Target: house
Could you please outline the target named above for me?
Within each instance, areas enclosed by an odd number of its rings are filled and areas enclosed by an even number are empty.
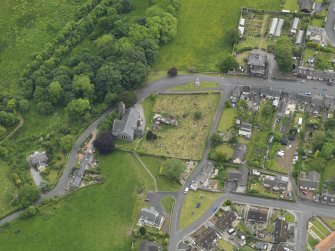
[[[315,116],[319,115],[322,111],[324,107],[324,101],[322,97],[313,97],[311,103],[311,104],[309,108],[309,112]]]
[[[288,238],[288,224],[285,220],[279,219],[278,218],[275,222],[275,226],[273,236],[274,234],[274,240],[277,242],[286,242]]]
[[[267,73],[266,74],[267,64],[267,56],[266,54],[256,53],[250,53],[250,54],[247,59],[248,71],[249,75],[255,77],[259,77],[263,78],[266,77]]]
[[[141,210],[140,217],[138,221],[138,225],[141,226],[145,225],[159,229],[162,227],[164,221],[164,217],[157,211],[156,211],[154,207],[150,207],[148,208],[144,208]]]
[[[319,251],[328,251],[333,250],[334,247],[335,249],[335,231],[334,231],[324,239],[322,240],[316,245],[314,250]]]
[[[315,171],[311,171],[307,173],[308,174],[302,172],[301,175],[299,188],[303,190],[307,190],[314,191],[318,189],[319,185],[320,178],[320,174],[317,172]]]
[[[207,229],[202,235],[195,240],[195,242],[198,246],[202,248],[201,250],[205,250],[210,251],[216,246],[216,242],[218,237],[218,235],[214,229]]]
[[[232,162],[236,164],[244,164],[246,160],[245,161],[245,157],[247,149],[247,145],[243,144],[237,144],[235,148],[235,150],[234,154],[232,158]]]
[[[48,157],[45,151],[41,152],[40,151],[36,151],[29,156],[28,160],[31,166],[35,168],[40,172],[44,171],[46,168],[48,164]]]
[[[252,125],[249,123],[241,123],[240,126],[238,134],[247,138],[248,139],[252,138],[251,137],[252,131]]]
[[[324,204],[327,204],[335,206],[335,194],[326,193],[322,193],[320,197],[320,202]]]
[[[242,168],[232,170],[229,174],[228,177],[228,181],[232,182],[236,182],[238,186],[246,186],[248,181],[249,171],[249,169],[245,167],[240,167]]]
[[[94,157],[92,154],[86,153],[84,157],[81,161],[79,165],[79,168],[76,169],[71,179],[70,180],[69,188],[71,189],[75,189],[80,187],[82,180],[85,174],[86,169],[87,170],[89,165],[93,165],[92,164]]]
[[[232,223],[236,220],[236,217],[233,211],[227,211],[229,212],[224,212],[224,213],[218,220],[215,224],[216,227],[221,230],[224,231],[229,227],[233,224]]]
[[[309,25],[307,29],[306,36],[306,40],[313,42],[319,43],[322,46],[324,46],[328,44],[328,38],[325,29],[323,28],[312,26]]]
[[[265,223],[267,222],[268,214],[269,209],[268,208],[264,208],[250,207],[248,211],[247,218],[248,221],[260,223]]]
[[[164,249],[156,243],[154,242],[146,241],[142,241],[140,247],[140,251],[161,251]]]
[[[119,108],[119,118],[114,120],[112,132],[112,134],[121,140],[132,141],[136,137],[142,137],[144,134],[144,123],[139,113],[133,108],[131,108],[125,109],[125,105],[121,102],[120,101]]]
[[[300,6],[300,11],[306,13],[313,13],[313,9],[314,3],[312,0],[302,0]]]
[[[271,189],[274,191],[286,190],[287,188],[288,183],[289,179],[287,176],[278,175],[274,176],[266,175],[263,182],[264,187]]]

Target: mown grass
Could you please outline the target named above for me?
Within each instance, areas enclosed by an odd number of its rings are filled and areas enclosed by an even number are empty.
[[[156,157],[144,155],[141,155],[140,157],[152,174],[156,179],[157,185],[159,191],[176,191],[180,188],[180,184],[177,181],[173,179],[169,179],[165,176],[159,175],[160,169],[164,160],[163,158]]]
[[[289,222],[290,223],[294,223],[295,221],[295,215],[293,213],[287,212],[286,214],[285,212],[284,218],[285,216],[285,221]]]
[[[218,248],[222,249],[223,250],[231,251],[234,250],[235,247],[232,245],[227,241],[223,239],[220,239],[218,242]]]
[[[10,224],[10,226],[0,233],[0,250],[74,250],[112,250],[127,251],[131,250],[131,240],[130,236],[131,228],[135,216],[138,212],[138,207],[139,203],[143,203],[143,198],[139,197],[138,192],[141,187],[143,187],[143,183],[138,173],[139,168],[135,160],[130,154],[123,152],[116,152],[101,158],[101,165],[105,179],[105,183],[81,189],[58,201],[49,205],[43,206],[37,216],[27,220],[17,220]]]
[[[295,11],[300,9],[299,8],[298,1],[296,0],[285,0],[285,4],[283,6],[283,10]]]
[[[241,6],[263,9],[279,10],[279,0],[241,0],[237,1],[221,0],[209,0],[205,1],[201,0],[184,0],[180,2],[180,9],[178,15],[178,30],[177,37],[170,43],[162,47],[159,60],[155,68],[165,70],[172,66],[182,69],[186,69],[190,66],[194,66],[200,71],[218,71],[218,64],[226,54],[232,52],[232,46],[225,42],[225,33],[229,30],[237,27]]]
[[[170,196],[168,196],[164,197],[161,201],[162,206],[163,206],[167,213],[170,213],[172,211],[174,203],[174,199]]]
[[[216,152],[219,152],[225,154],[228,159],[232,157],[234,153],[234,148],[230,145],[226,144],[222,144],[218,146],[215,149]]]
[[[176,158],[198,160],[201,158],[203,151],[210,127],[212,119],[216,111],[219,100],[219,94],[186,94],[184,95],[160,95],[156,96],[153,106],[149,107],[150,111],[152,108],[152,113],[145,112],[145,116],[150,118],[147,123],[147,127],[150,127],[150,122],[153,115],[155,113],[167,114],[175,117],[178,121],[178,125],[174,126],[164,126],[159,130],[154,131],[158,135],[158,139],[154,141],[142,140],[138,148],[138,151],[157,156],[173,157]],[[193,118],[195,112],[201,112],[201,118],[197,120]],[[146,104],[144,108],[148,107]]]
[[[196,192],[190,191],[187,195],[183,203],[182,210],[181,208],[180,223],[180,228],[183,229],[185,228],[194,222],[213,205],[214,202],[219,198],[220,194],[216,193],[201,191]],[[200,203],[200,207],[196,209],[197,203]]]
[[[237,113],[236,109],[232,108],[227,108],[223,109],[220,121],[218,126],[218,130],[219,132],[223,132],[229,130],[234,124],[235,118],[237,114]]]
[[[195,86],[193,81],[189,83],[185,84],[174,87],[169,89],[169,90],[174,91],[193,91],[200,90],[200,91],[207,88],[214,88],[218,87],[218,83],[214,82],[201,82],[201,85],[199,86]]]
[[[332,218],[322,217],[322,219],[328,226],[332,228],[333,232],[335,229],[335,218]]]
[[[324,226],[319,220],[320,219],[314,218],[313,218],[311,222],[314,225],[326,236],[327,236],[332,232]]]
[[[330,180],[334,178],[335,176],[335,160],[330,160],[332,161],[328,161],[325,168],[324,169],[322,176],[323,176],[323,180]]]

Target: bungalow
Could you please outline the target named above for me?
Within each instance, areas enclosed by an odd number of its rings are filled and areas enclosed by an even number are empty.
[[[248,123],[241,123],[240,126],[238,134],[247,138],[248,139],[252,138],[251,137],[252,131],[252,124]]]
[[[274,240],[277,242],[286,242],[288,238],[288,224],[285,220],[277,219],[275,223],[274,234],[273,232],[274,238]]]
[[[164,221],[164,217],[157,211],[156,211],[154,207],[150,207],[148,208],[144,208],[141,210],[140,217],[138,221],[138,225],[141,226],[145,225],[159,229],[162,227]]]
[[[300,11],[306,13],[313,13],[313,9],[314,3],[312,0],[302,0],[300,6]]]
[[[42,152],[36,151],[29,156],[28,161],[32,167],[36,168],[39,172],[41,172],[45,170],[48,164],[48,157],[45,151]]]
[[[320,202],[324,204],[327,204],[335,206],[335,194],[326,193],[322,193],[320,197]]]
[[[112,134],[116,137],[121,140],[132,141],[136,137],[143,137],[144,133],[144,124],[143,120],[140,115],[139,112],[132,108],[125,109],[125,105],[121,102],[120,101],[119,108],[119,118],[114,120],[112,132]]]
[[[274,176],[266,175],[263,182],[264,187],[272,189],[274,191],[286,190],[287,188],[288,183],[289,179],[287,176],[278,175]]]
[[[268,214],[269,209],[268,208],[264,208],[250,207],[248,211],[247,218],[248,221],[260,223],[265,223],[267,222]]]
[[[237,144],[235,148],[235,150],[234,154],[232,158],[232,162],[236,164],[244,164],[246,162],[245,157],[247,149],[247,146],[244,144]]]
[[[314,171],[311,171],[307,173],[308,174],[302,172],[301,174],[300,183],[300,189],[305,190],[315,191],[319,187],[320,175],[318,172]]]

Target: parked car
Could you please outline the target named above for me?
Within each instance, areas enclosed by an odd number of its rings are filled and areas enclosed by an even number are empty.
[[[329,86],[332,86],[334,84],[331,82],[327,82],[328,87]]]
[[[305,95],[312,95],[312,93],[310,92],[305,92]]]
[[[184,195],[185,193],[186,195],[189,190],[189,187],[186,187],[184,191]]]

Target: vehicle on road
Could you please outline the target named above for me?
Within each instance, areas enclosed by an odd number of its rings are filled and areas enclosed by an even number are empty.
[[[300,80],[301,83],[305,83],[305,80],[301,79],[303,80]]]
[[[184,191],[184,195],[185,193],[186,195],[189,190],[189,187],[186,187]]]
[[[328,87],[329,86],[332,86],[334,84],[331,82],[327,82]]]
[[[312,95],[312,93],[310,92],[305,92],[305,95]]]
[[[212,212],[216,212],[217,208],[218,207],[214,207],[213,209],[212,207]]]

